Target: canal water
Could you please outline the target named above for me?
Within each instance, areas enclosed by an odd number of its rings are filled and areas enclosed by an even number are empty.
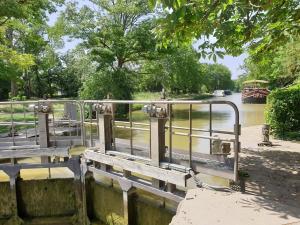
[[[232,93],[234,94],[223,97],[213,97],[207,100],[223,100],[230,101],[236,104],[239,110],[240,116],[240,123],[242,127],[246,127],[263,124],[265,122],[264,115],[265,104],[242,104],[240,93]],[[233,131],[234,127],[235,117],[234,110],[229,105],[212,105],[212,128],[215,130]],[[193,105],[192,118],[192,128],[207,129],[209,128],[209,105]],[[173,120],[173,126],[188,127],[189,125],[189,105],[182,104],[184,105],[177,105],[173,106],[174,115]],[[192,143],[193,152],[209,153],[209,141],[203,139],[193,138]],[[173,135],[172,142],[173,148],[177,149],[188,150],[188,137]],[[149,132],[137,131],[133,131],[133,143],[138,145],[141,143],[149,144]],[[133,121],[136,122],[149,123],[147,116],[141,111],[135,111],[133,114]],[[123,129],[117,129],[117,137],[125,139],[130,139],[130,131]],[[184,133],[188,132],[187,130],[173,129],[173,131]],[[166,130],[166,144],[169,145],[169,134]],[[203,135],[209,135],[208,133],[202,132],[194,132],[194,134]]]

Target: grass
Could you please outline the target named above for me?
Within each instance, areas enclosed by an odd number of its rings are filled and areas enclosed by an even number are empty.
[[[24,122],[24,115],[20,113],[13,115],[13,121],[16,122]],[[9,114],[0,114],[0,122],[10,122],[11,120],[11,115]],[[15,130],[22,130],[28,128],[32,128],[35,126],[33,125],[17,125],[16,127],[15,125]],[[10,126],[7,125],[3,126],[5,125],[1,126],[0,127],[0,133],[6,133],[10,131]],[[34,121],[34,115],[32,114],[26,114],[26,121]]]
[[[137,92],[139,93],[134,93],[133,96],[133,100],[144,100],[149,101],[160,100],[160,96],[161,96],[160,92]],[[134,111],[141,110],[143,106],[143,104],[133,104],[132,106],[132,110]]]

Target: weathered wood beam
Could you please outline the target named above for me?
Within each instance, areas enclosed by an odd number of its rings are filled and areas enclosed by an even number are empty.
[[[107,165],[119,167],[125,170],[135,173],[141,174],[149,177],[168,182],[169,183],[175,184],[182,187],[186,187],[186,181],[189,176],[189,174],[171,170],[164,169],[157,167],[137,162],[119,158],[117,157],[107,155],[89,150],[85,150],[84,157],[89,160],[96,161]]]
[[[174,193],[164,191],[153,187],[151,183],[144,180],[138,179],[131,177],[129,180],[130,183],[131,181],[132,187],[147,191],[148,192],[174,201],[179,203],[181,201],[184,199],[184,196],[178,195]],[[99,175],[105,176],[118,181],[121,179],[124,179],[122,175],[123,174],[118,174],[110,172],[107,172],[96,168],[92,166],[88,166],[88,171],[95,173]]]
[[[38,148],[34,148],[30,149],[26,149],[10,150],[1,150],[0,153],[0,159],[17,158],[22,158],[39,157],[43,156],[50,157],[54,156],[65,157],[69,156],[69,148],[42,148],[36,149]]]

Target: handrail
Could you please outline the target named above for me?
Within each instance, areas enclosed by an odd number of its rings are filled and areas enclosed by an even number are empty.
[[[93,131],[92,126],[97,125],[97,135],[99,135],[98,116],[96,112],[96,118],[92,116],[94,112],[92,106],[94,104],[111,104],[116,105],[125,104],[129,104],[128,121],[120,121],[116,120],[114,110],[112,113],[112,127],[113,149],[116,150],[116,132],[115,128],[130,130],[130,144],[131,154],[133,154],[133,131],[136,130],[146,132],[151,132],[151,128],[150,123],[144,123],[134,122],[132,119],[133,104],[162,105],[167,106],[167,118],[169,121],[164,127],[169,130],[169,140],[168,153],[169,163],[172,163],[173,139],[173,135],[187,136],[189,139],[189,163],[192,168],[192,138],[208,139],[210,142],[210,154],[212,154],[212,140],[222,140],[228,142],[233,142],[234,152],[234,172],[237,181],[238,159],[238,153],[240,149],[239,138],[240,132],[239,115],[239,111],[237,107],[233,102],[222,100],[161,100],[157,101],[147,100],[113,100],[109,99],[101,100],[50,100],[21,101],[16,101],[0,102],[0,106],[7,105],[11,107],[11,112],[7,112],[11,114],[11,121],[4,122],[0,122],[0,126],[6,126],[11,125],[13,133],[13,143],[15,142],[14,131],[14,126],[19,125],[37,125],[36,115],[34,115],[34,121],[27,119],[25,106],[31,104],[42,104],[45,102],[52,104],[57,104],[72,103],[77,105],[80,114],[78,119],[74,120],[63,120],[59,121],[55,119],[54,114],[52,120],[53,126],[60,123],[65,124],[75,123],[81,125],[81,139],[82,145],[86,145],[86,138],[88,131],[86,125],[91,125],[89,130],[90,134],[89,141],[92,146],[93,140]],[[233,109],[235,117],[233,131],[228,131],[212,129],[212,105],[228,105]],[[192,115],[193,105],[209,105],[209,128],[207,129],[194,128],[192,125],[193,117]],[[189,119],[189,125],[186,127],[173,125],[172,114],[174,105],[181,105],[183,104],[188,105]],[[18,122],[14,120],[14,105],[23,105],[24,120]],[[211,136],[215,133],[226,134],[235,136],[231,139],[221,138]],[[192,132],[208,132],[210,135],[199,135]],[[88,118],[85,118],[85,113],[88,109]],[[178,132],[179,130],[186,131],[186,133]],[[151,147],[151,139],[150,141],[150,149]]]

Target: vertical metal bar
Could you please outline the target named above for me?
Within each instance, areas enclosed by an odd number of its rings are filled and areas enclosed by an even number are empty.
[[[111,105],[112,109],[112,123],[111,121],[112,125],[112,132],[113,146],[115,152],[116,150],[116,143],[115,132],[116,134],[115,127],[115,105]]]
[[[97,125],[96,126],[97,137],[99,137],[99,133],[100,135],[99,131],[100,133],[99,128],[99,114],[98,110],[95,110],[96,114],[96,121]]]
[[[70,119],[71,115],[72,114],[69,114],[68,119],[69,135],[71,137],[72,136],[71,131],[71,117]]]
[[[172,137],[173,133],[172,126],[172,104],[170,104],[169,107],[169,162],[172,163]]]
[[[81,135],[82,146],[86,146],[86,140],[85,142],[86,137],[85,128],[85,103],[83,102],[79,104],[80,111],[80,115]]]
[[[152,147],[152,143],[151,136],[152,129],[151,126],[152,128],[151,123],[151,116],[149,113],[149,159],[152,159],[151,151]],[[152,108],[152,103],[151,105],[151,110]]]
[[[34,122],[35,136],[35,140],[36,146],[38,144],[37,135],[37,122],[36,117],[37,113],[35,108],[34,111]],[[38,102],[38,106],[39,108],[39,104]]]
[[[55,115],[54,110],[54,106],[53,109],[52,113],[53,127],[53,132],[54,142],[54,146],[58,145],[57,144],[56,136],[55,125],[55,117],[54,113]]]
[[[92,105],[90,102],[89,106],[90,116],[90,146],[93,147],[93,143],[92,130]]]
[[[25,104],[21,104],[23,105],[23,111],[24,115],[23,113],[23,119],[25,126],[25,134],[27,140],[28,137],[27,130],[27,126],[26,121],[27,123],[26,117],[26,113]]]
[[[133,105],[129,104],[129,114],[130,130],[130,152],[132,156],[133,154],[133,137],[132,122],[132,106]]]
[[[13,105],[11,102],[10,106],[11,120],[11,133],[13,141],[13,145],[15,145],[15,136],[14,138],[15,131],[14,127],[13,114],[14,113],[13,109]]]
[[[192,104],[189,104],[189,163],[191,169],[192,167]]]
[[[212,104],[209,104],[209,132],[211,138],[212,135]],[[210,154],[212,154],[212,141],[210,138],[209,142],[209,146]]]
[[[239,155],[240,147],[239,136],[241,132],[240,132],[239,115],[239,111],[235,104],[233,107],[235,112],[235,120],[234,131],[235,135],[234,150],[234,169],[235,181],[238,181],[238,169]]]

